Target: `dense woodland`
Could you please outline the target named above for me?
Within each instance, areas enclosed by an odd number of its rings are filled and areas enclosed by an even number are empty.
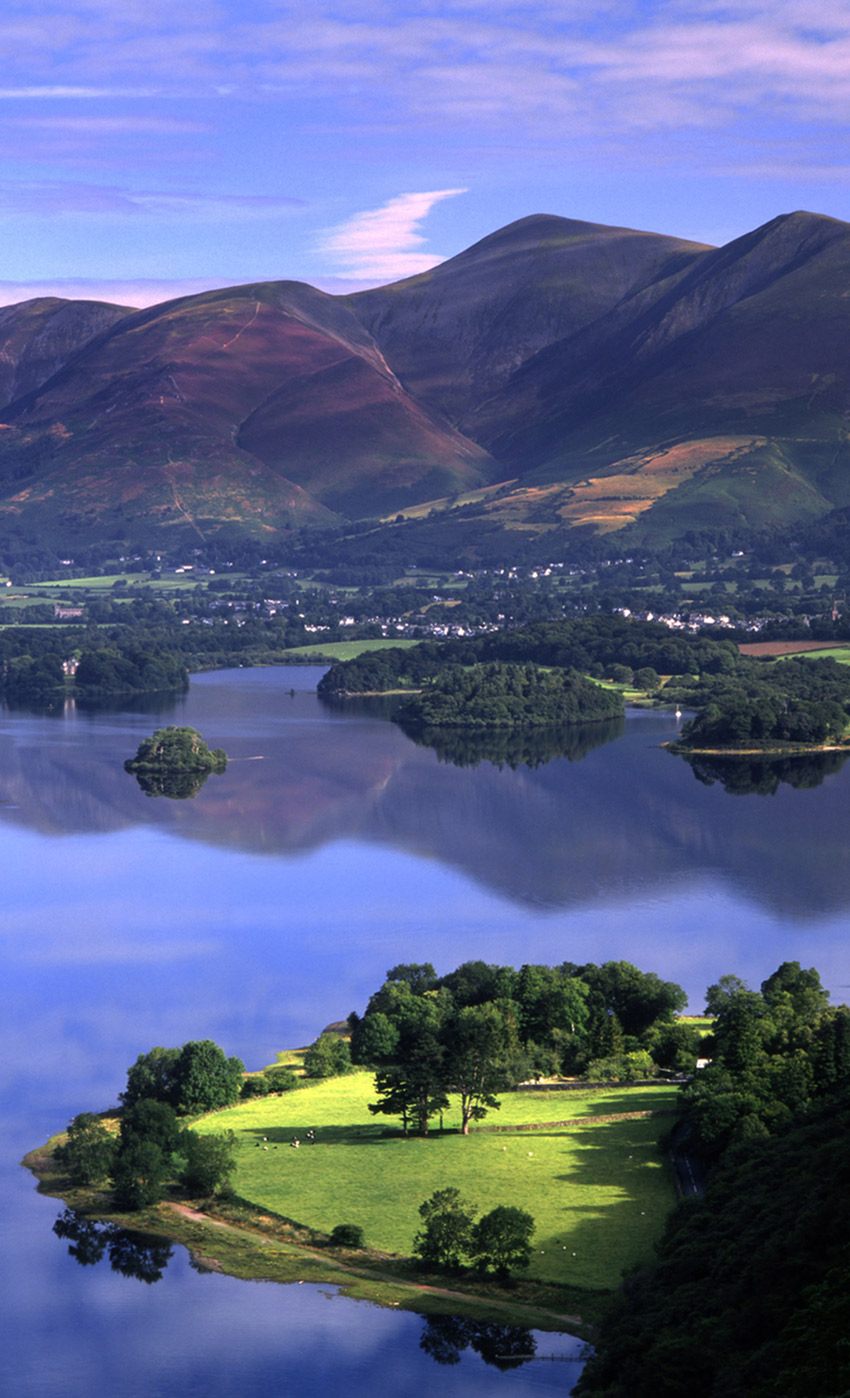
[[[741,656],[732,641],[672,633],[663,625],[606,615],[561,622],[545,622],[471,639],[385,650],[331,666],[318,687],[323,695],[415,688],[423,692],[398,710],[399,721],[436,727],[465,724],[470,727],[587,721],[589,717],[608,718],[617,707],[603,691],[587,699],[587,708],[564,701],[561,708],[552,697],[558,673],[567,692],[567,678],[574,670],[663,696],[664,702],[700,709],[696,718],[684,726],[679,746],[688,749],[838,742],[850,720],[850,669],[830,659],[812,660],[793,658],[778,663]],[[552,672],[533,679],[534,667],[545,667]],[[515,708],[506,700],[514,688]],[[669,677],[661,690],[661,675]]]
[[[621,1298],[604,1325],[577,1391],[593,1398],[662,1398],[694,1391],[712,1398],[736,1394],[757,1398],[840,1398],[850,1386],[850,1167],[846,1143],[850,1129],[850,1009],[830,1006],[816,971],[786,962],[754,992],[732,975],[709,989],[706,1008],[715,1016],[710,1062],[681,1091],[681,1118],[688,1147],[711,1167],[704,1198],[683,1200],[671,1218],[656,1261],[627,1278]]]
[[[572,670],[545,670],[528,663],[524,665],[492,662],[467,667],[455,666],[442,671],[422,694],[410,697],[401,705],[395,716],[402,725],[475,729],[483,728],[547,727],[601,721],[622,715],[623,704],[619,695],[594,684]]]

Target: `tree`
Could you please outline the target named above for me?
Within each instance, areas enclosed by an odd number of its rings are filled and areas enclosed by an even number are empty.
[[[213,1040],[189,1041],[181,1048],[175,1071],[178,1110],[185,1114],[199,1114],[231,1105],[237,1100],[244,1072],[244,1063],[236,1057],[226,1058],[222,1049]]]
[[[483,1119],[488,1108],[498,1109],[500,1105],[493,1093],[506,1087],[505,1061],[508,1049],[508,1032],[504,1017],[495,1004],[490,1004],[465,1007],[449,1019],[444,1029],[443,1038],[446,1045],[445,1071],[448,1090],[459,1094],[461,1099],[462,1134],[468,1135],[470,1121]]]
[[[144,1208],[156,1202],[162,1197],[169,1166],[161,1148],[153,1141],[133,1137],[126,1147],[120,1151],[113,1172],[113,1181],[119,1203],[127,1209],[136,1210]]]
[[[448,1187],[437,1191],[419,1206],[419,1212],[425,1226],[414,1238],[414,1253],[423,1263],[450,1270],[459,1269],[469,1252],[476,1209],[465,1202],[456,1188]]]
[[[72,1181],[81,1185],[94,1185],[106,1180],[110,1175],[117,1147],[116,1139],[107,1129],[96,1115],[86,1112],[76,1115],[69,1126],[67,1141],[56,1149],[55,1158],[65,1166]]]
[[[323,1033],[316,1042],[307,1049],[303,1059],[305,1076],[312,1079],[322,1079],[340,1075],[351,1071],[351,1056],[348,1043],[337,1034],[331,1033]]]
[[[437,980],[435,969],[431,963],[400,963],[387,972],[386,981],[390,983],[402,983],[407,984],[414,995],[420,995],[436,986]]]
[[[598,966],[588,965],[579,971],[580,978],[587,982],[591,990],[591,1004],[601,1005],[610,1014],[616,1014],[626,1036],[638,1036],[657,1020],[672,1020],[687,1002],[687,994],[677,983],[664,981],[654,972],[644,973],[630,963],[623,961],[612,962]]]
[[[429,1118],[448,1106],[444,1075],[444,1046],[441,1040],[441,1029],[446,1007],[437,997],[430,994],[420,997],[409,997],[397,1026],[399,1035],[395,1063],[379,1068],[375,1078],[375,1086],[381,1100],[368,1106],[371,1113],[402,1116],[404,1135],[412,1118],[420,1135],[427,1135]]]
[[[349,1223],[336,1225],[331,1232],[329,1240],[332,1246],[362,1249],[364,1245],[364,1233],[361,1226]]]
[[[501,1204],[485,1215],[474,1225],[471,1244],[471,1255],[482,1270],[493,1268],[502,1279],[508,1276],[512,1268],[523,1268],[528,1267],[531,1253],[531,1239],[535,1226],[533,1217],[523,1209]]]
[[[361,1017],[354,1015],[350,1016],[351,1038],[350,1052],[353,1063],[368,1065],[393,1062],[398,1046],[399,1035],[397,1027],[385,1013],[378,1011]]]
[[[168,1103],[150,1099],[142,1099],[123,1111],[120,1127],[119,1145],[122,1152],[134,1142],[141,1140],[153,1141],[167,1157],[177,1148],[179,1132],[175,1111]]]
[[[706,1004],[705,1011],[706,1015],[716,1016],[722,1013],[736,995],[749,991],[748,984],[735,975],[727,974],[720,977],[718,982],[708,987],[706,994]]]
[[[158,1046],[143,1054],[139,1054],[135,1064],[128,1070],[126,1090],[120,1094],[125,1109],[144,1097],[175,1104],[176,1094],[176,1071],[180,1050]]]
[[[203,1134],[188,1129],[181,1134],[180,1146],[187,1162],[182,1172],[182,1182],[191,1195],[210,1197],[227,1189],[232,1174],[236,1167],[236,1137],[233,1131]]]

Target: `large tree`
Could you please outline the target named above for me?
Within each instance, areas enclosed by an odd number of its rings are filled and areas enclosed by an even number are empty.
[[[445,1084],[445,1051],[441,1036],[445,1008],[438,997],[428,995],[420,997],[411,997],[397,1024],[399,1037],[394,1062],[378,1068],[374,1082],[380,1101],[368,1104],[371,1113],[401,1116],[405,1135],[412,1120],[419,1135],[427,1135],[429,1119],[448,1106]]]
[[[488,1108],[497,1109],[500,1104],[494,1094],[508,1086],[506,1068],[510,1044],[510,1035],[505,1015],[496,1004],[466,1006],[445,1023],[443,1038],[446,1046],[444,1067],[447,1089],[460,1095],[462,1134],[468,1135],[470,1122],[484,1117]]]
[[[414,1254],[427,1264],[456,1271],[463,1263],[469,1252],[476,1209],[464,1201],[456,1188],[448,1187],[437,1191],[418,1208],[424,1226],[414,1239]]]
[[[493,1268],[501,1278],[508,1276],[512,1268],[523,1268],[528,1267],[531,1253],[531,1239],[535,1226],[533,1217],[526,1211],[514,1206],[502,1205],[495,1208],[478,1220],[473,1229],[471,1251],[473,1258],[482,1270]]]
[[[187,1114],[198,1114],[231,1105],[237,1100],[244,1072],[244,1063],[236,1057],[226,1057],[222,1049],[211,1040],[189,1041],[181,1049],[176,1068],[177,1092],[177,1106],[180,1111]]]

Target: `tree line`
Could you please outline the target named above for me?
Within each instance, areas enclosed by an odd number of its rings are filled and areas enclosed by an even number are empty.
[[[710,1169],[704,1198],[685,1198],[672,1214],[654,1262],[631,1273],[599,1334],[576,1391],[591,1398],[670,1398],[691,1391],[762,1398],[838,1398],[850,1389],[850,1153],[850,1008],[830,1005],[817,971],[787,961],[754,992],[735,976],[724,976],[708,991],[706,1008],[714,1017],[710,1062],[682,1089],[680,1127],[688,1151],[699,1152]]]
[[[462,1134],[499,1105],[497,1094],[535,1076],[582,1073],[591,1078],[632,1081],[661,1071],[680,1072],[694,1066],[700,1042],[700,1030],[676,1020],[687,999],[681,987],[622,961],[603,964],[507,967],[472,961],[439,978],[431,964],[403,964],[390,969],[383,985],[371,996],[364,1014],[349,1016],[352,1062],[374,1068],[377,1101],[368,1105],[371,1113],[400,1118],[403,1133],[427,1134],[431,1120],[448,1109],[450,1095],[459,1099]]]

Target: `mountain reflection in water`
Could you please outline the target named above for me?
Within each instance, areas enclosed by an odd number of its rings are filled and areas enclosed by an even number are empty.
[[[209,673],[194,678],[188,695],[160,701],[159,717],[197,727],[211,746],[223,746],[230,758],[226,773],[202,788],[192,801],[149,800],[123,769],[123,760],[150,728],[150,709],[35,717],[0,717],[0,817],[47,835],[105,833],[151,825],[178,837],[257,855],[299,857],[345,840],[382,846],[452,867],[499,896],[521,905],[552,909],[624,900],[669,888],[673,880],[721,877],[764,907],[804,918],[850,905],[850,867],[844,853],[849,772],[840,753],[773,760],[671,761],[659,745],[676,735],[672,714],[630,713],[625,725],[601,723],[561,733],[466,735],[444,730],[414,742],[388,717],[391,703],[330,705],[319,701],[313,690],[320,671],[300,669]],[[775,791],[772,801],[729,802],[726,791]]]

